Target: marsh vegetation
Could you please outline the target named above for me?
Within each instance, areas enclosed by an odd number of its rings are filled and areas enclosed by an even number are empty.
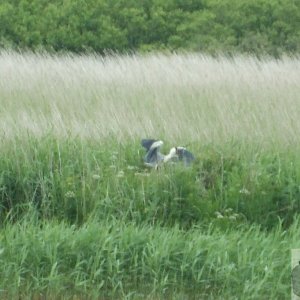
[[[290,292],[289,249],[299,247],[300,178],[299,139],[299,100],[300,62],[297,57],[284,57],[280,60],[268,58],[260,59],[242,56],[214,58],[200,54],[172,55],[77,56],[6,52],[0,53],[0,127],[1,131],[0,164],[0,295],[5,298],[36,298],[46,295],[51,298],[118,298],[138,299],[144,297],[151,299],[220,298],[288,298]],[[159,138],[166,141],[165,147],[176,145],[188,146],[197,158],[191,168],[169,164],[157,171],[148,170],[143,164],[144,151],[139,140],[146,137]]]

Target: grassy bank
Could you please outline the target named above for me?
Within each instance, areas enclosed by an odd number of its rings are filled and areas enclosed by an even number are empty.
[[[117,56],[104,57],[92,56],[55,56],[1,52],[0,57],[0,120],[1,136],[0,159],[0,250],[1,270],[0,291],[2,298],[27,298],[47,296],[51,298],[130,298],[137,299],[147,296],[152,299],[161,298],[261,298],[267,294],[272,298],[287,298],[289,294],[289,248],[300,247],[297,243],[300,205],[299,112],[298,96],[300,91],[299,59],[287,57],[280,60],[265,59],[261,60],[249,57],[213,58],[196,54],[183,55]],[[197,159],[191,168],[169,164],[157,171],[147,169],[143,164],[144,151],[140,145],[140,139],[146,137],[160,138],[166,141],[161,151],[167,152],[172,145],[188,146]]]
[[[73,227],[62,223],[51,222],[37,223],[32,215],[22,222],[2,229],[0,238],[1,250],[0,284],[2,297],[26,298],[46,296],[53,298],[70,298],[75,296],[79,299],[94,298],[115,298],[139,299],[145,296],[149,299],[165,298],[176,299],[196,299],[203,298],[222,299],[227,298],[262,299],[266,295],[273,299],[289,298],[290,247],[299,247],[299,224],[297,220],[287,233],[279,227],[268,233],[261,232],[257,227],[234,229],[224,232],[209,229],[204,231],[195,228],[187,232],[175,227],[169,229],[153,226],[139,226],[112,221],[102,223],[90,221],[80,228]]]

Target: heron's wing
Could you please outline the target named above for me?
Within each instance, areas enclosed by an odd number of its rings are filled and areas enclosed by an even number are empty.
[[[158,141],[154,139],[143,139],[141,140],[141,144],[148,152],[154,142]]]
[[[148,139],[146,142],[147,146],[150,145],[147,153],[144,158],[145,163],[151,166],[155,166],[163,160],[164,156],[164,155],[159,152],[159,150],[162,144],[162,141],[158,141],[154,140],[155,141],[150,144],[150,142],[147,143]],[[146,149],[146,146],[145,147]]]
[[[147,164],[155,166],[156,165],[162,161],[164,156],[159,152],[158,148],[154,148],[147,152],[147,153],[144,159]]]
[[[192,163],[195,158],[193,154],[189,151],[183,147],[177,147],[177,153],[179,160],[184,162],[184,164],[188,166],[189,165]]]

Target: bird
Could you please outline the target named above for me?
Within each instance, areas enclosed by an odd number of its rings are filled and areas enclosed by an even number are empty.
[[[167,155],[162,154],[160,151],[161,146],[163,145],[163,141],[154,139],[141,139],[141,145],[145,148],[147,152],[144,158],[145,165],[150,167],[154,167],[156,169],[161,165],[170,161],[176,162],[177,161],[182,161],[185,166],[189,166],[195,158],[193,154],[184,147],[180,146],[176,147],[172,147]]]

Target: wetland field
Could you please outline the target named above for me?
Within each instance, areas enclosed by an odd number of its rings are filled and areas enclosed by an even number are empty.
[[[288,299],[290,295],[290,249],[300,247],[300,61],[299,57],[257,58],[249,56],[213,57],[200,54],[99,55],[54,55],[1,51],[0,59],[0,299]],[[180,164],[167,164],[157,170],[151,170],[143,165],[144,150],[140,144],[141,138],[155,138],[163,140],[162,152],[167,153],[172,146],[185,146],[196,156],[193,165],[187,168]]]

